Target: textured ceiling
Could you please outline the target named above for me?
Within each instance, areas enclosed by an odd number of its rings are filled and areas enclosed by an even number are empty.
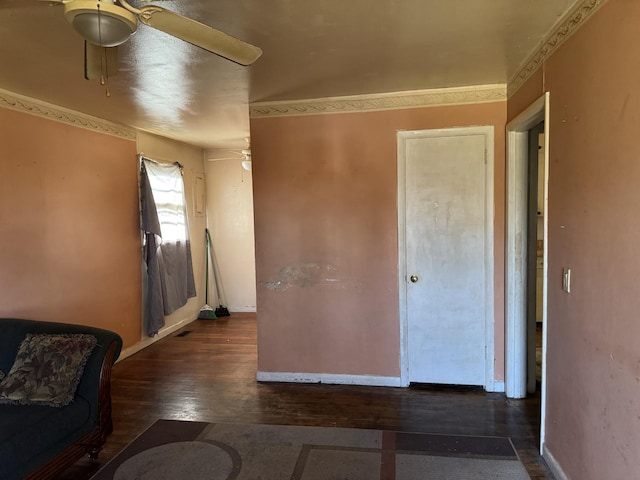
[[[110,98],[98,82],[83,79],[83,40],[64,19],[63,8],[35,0],[0,0],[0,88],[87,114],[210,149],[245,148],[249,130],[248,103],[253,102],[306,99],[462,86],[506,83],[576,0],[316,0],[312,2],[300,0],[166,0],[157,3],[165,8],[197,20],[261,47],[265,54],[251,67],[242,67],[142,24],[135,35],[119,49],[119,73],[109,78]],[[148,5],[137,1],[129,2],[134,6]]]

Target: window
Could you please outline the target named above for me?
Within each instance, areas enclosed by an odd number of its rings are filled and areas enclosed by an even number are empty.
[[[192,262],[184,187],[180,164],[161,164],[141,157],[140,174],[141,218],[141,227],[143,235],[143,255],[146,267],[145,290],[145,307],[144,320],[148,336],[155,336],[165,324],[164,317],[186,304],[188,298],[196,296]]]
[[[166,165],[145,161],[145,166],[155,205],[161,232],[161,243],[186,241],[188,235],[184,186],[180,166],[176,164]]]

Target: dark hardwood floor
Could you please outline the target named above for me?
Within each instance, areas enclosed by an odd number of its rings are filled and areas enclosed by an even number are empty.
[[[213,320],[198,320],[138,353],[116,364],[113,371],[112,388],[114,429],[97,461],[83,459],[59,476],[57,480],[76,480],[87,479],[157,419],[191,420],[214,422],[285,424],[385,429],[398,431],[482,435],[509,436],[533,480],[554,479],[538,453],[539,433],[539,399],[535,397],[519,400],[509,400],[502,394],[494,394],[476,390],[436,387],[395,388],[308,384],[257,383],[255,379],[257,366],[255,314],[234,313],[230,316]]]

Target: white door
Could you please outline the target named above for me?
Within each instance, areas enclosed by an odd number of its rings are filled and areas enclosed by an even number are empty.
[[[406,344],[406,367],[409,382],[487,386],[487,348],[493,353],[493,321],[487,322],[489,305],[493,300],[488,283],[492,283],[492,242],[492,218],[492,189],[487,188],[492,179],[488,174],[487,151],[493,150],[492,127],[399,133],[399,149],[404,171],[404,205],[398,205],[404,212],[404,264],[400,267],[405,298]]]

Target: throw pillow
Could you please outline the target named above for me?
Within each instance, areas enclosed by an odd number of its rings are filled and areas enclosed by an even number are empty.
[[[85,334],[27,334],[20,346],[14,363],[10,370],[0,384],[0,403],[37,404],[58,407],[69,404],[73,399],[86,363],[97,342],[96,336]]]

